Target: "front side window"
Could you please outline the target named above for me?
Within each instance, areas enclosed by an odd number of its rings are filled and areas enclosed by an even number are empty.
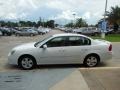
[[[39,46],[40,43],[43,42],[48,39],[52,37],[53,36],[49,36],[49,37],[42,39],[44,40],[39,41],[34,44],[35,47]]]
[[[91,41],[87,38],[79,36],[72,36],[70,37],[69,38],[67,47],[68,46],[77,46],[86,45],[90,45],[91,43]]]
[[[65,46],[66,37],[56,37],[52,39],[45,44],[49,47],[60,47]]]

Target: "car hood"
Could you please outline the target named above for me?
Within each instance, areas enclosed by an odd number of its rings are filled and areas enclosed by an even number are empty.
[[[12,49],[15,50],[19,50],[23,49],[34,48],[34,44],[37,42],[30,42],[32,43],[27,43],[17,46],[14,48]]]

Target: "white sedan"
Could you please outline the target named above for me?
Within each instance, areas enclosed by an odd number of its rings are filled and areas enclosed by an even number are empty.
[[[9,53],[8,58],[9,64],[16,65],[17,65],[24,69],[33,69],[36,65],[51,64],[83,64],[89,67],[93,67],[99,64],[100,62],[108,60],[112,58],[112,45],[110,42],[103,40],[95,40],[91,38],[84,35],[76,34],[55,34],[57,35],[53,35],[41,41],[37,42],[30,43],[18,46],[12,49],[13,50]]]

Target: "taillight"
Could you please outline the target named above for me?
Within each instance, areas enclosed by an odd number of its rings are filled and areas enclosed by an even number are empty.
[[[112,45],[111,43],[108,49],[110,51],[112,51]]]

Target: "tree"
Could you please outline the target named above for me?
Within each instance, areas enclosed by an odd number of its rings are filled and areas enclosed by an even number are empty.
[[[55,27],[58,27],[59,25],[60,24],[55,24]]]
[[[4,21],[0,21],[0,26],[3,27],[17,27],[19,25],[15,22],[11,22],[11,21],[6,22]]]
[[[19,21],[20,26],[23,27],[34,27],[35,26],[36,28],[36,22],[26,21]]]
[[[18,26],[22,26],[23,27],[27,26],[27,23],[24,21],[19,21]]]
[[[112,24],[116,23],[120,24],[120,7],[116,6],[115,7],[111,7],[111,11],[107,14],[108,17],[108,21]]]
[[[37,22],[36,23],[35,27],[43,26],[42,18],[40,17],[39,16],[39,21]]]
[[[41,18],[38,22],[26,21],[22,21],[22,20],[18,22],[14,22],[10,21],[6,22],[4,21],[0,21],[0,26],[3,27],[19,27],[17,26],[22,27],[37,27],[41,26],[46,27],[54,28],[55,24],[54,26],[55,21],[54,20],[50,20],[45,22],[44,20],[42,23]]]
[[[84,27],[88,26],[87,22],[83,19],[81,18],[79,18],[77,19],[75,24],[72,23],[74,22],[71,22],[65,25],[67,27]]]
[[[77,20],[75,24],[75,27],[84,27],[88,26],[88,25],[84,19],[81,18],[77,19]]]
[[[49,27],[54,28],[54,22],[56,21],[52,20],[50,20],[46,22],[46,26]]]
[[[65,27],[71,27],[71,28],[75,25],[71,22],[67,24],[66,23]]]

